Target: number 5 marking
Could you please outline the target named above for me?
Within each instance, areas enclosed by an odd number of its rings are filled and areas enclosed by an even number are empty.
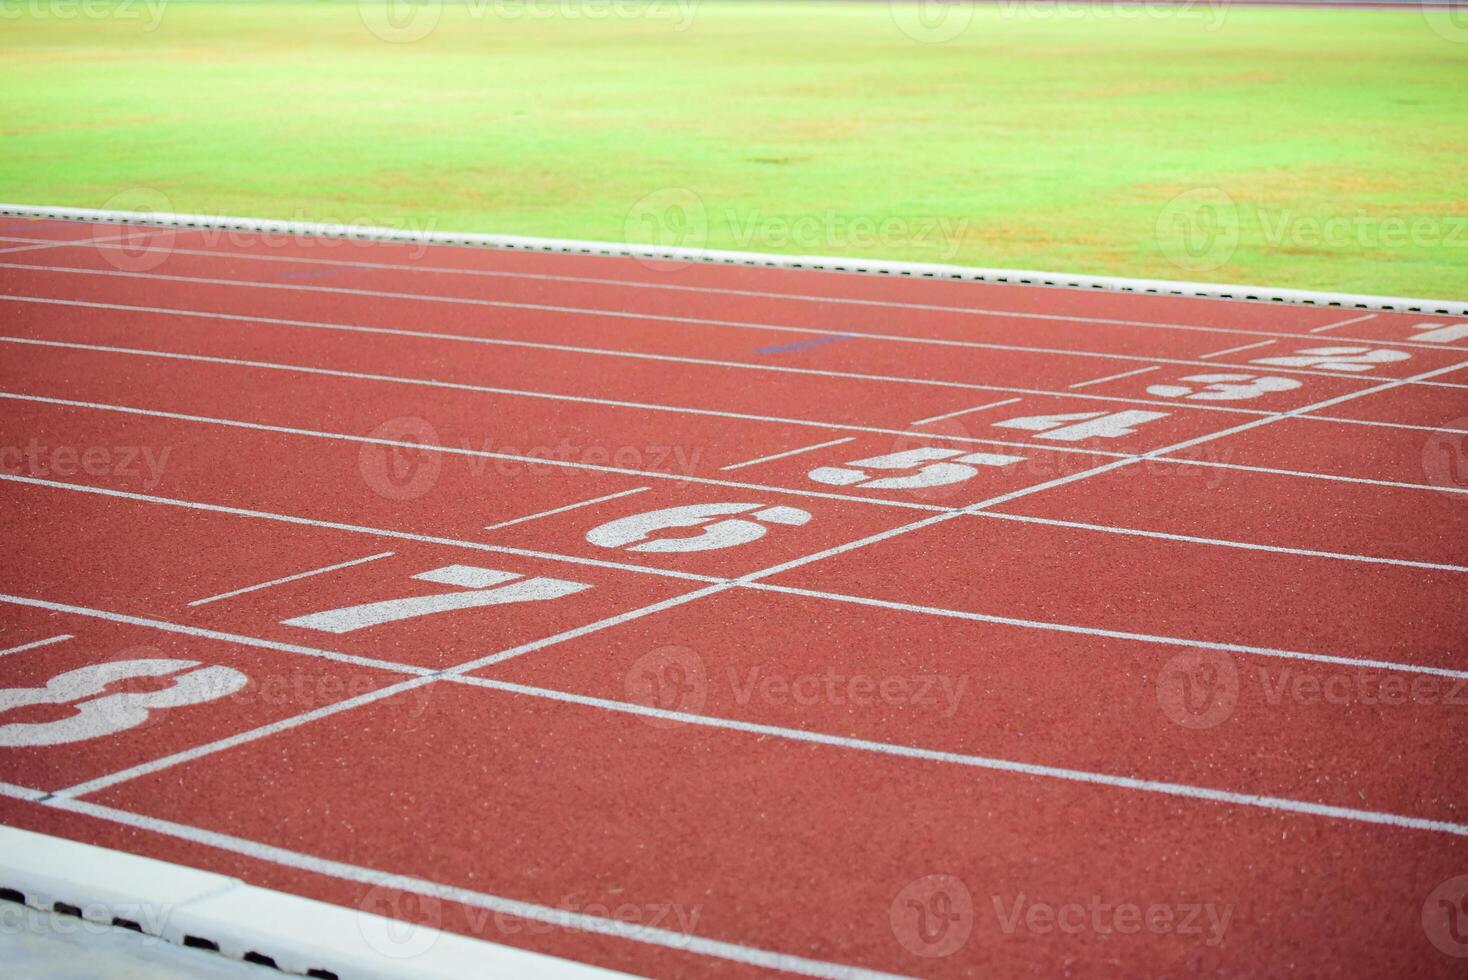
[[[852,461],[844,467],[819,467],[808,472],[810,479],[827,485],[846,486],[854,485],[869,489],[915,489],[947,485],[973,478],[979,471],[972,464],[986,466],[1005,466],[1022,461],[1024,457],[981,452],[966,454],[964,450],[933,447],[919,447],[913,449]],[[896,470],[907,469],[922,466],[916,473],[900,476],[873,478],[860,467],[881,470]],[[941,459],[945,462],[928,462]]]
[[[345,633],[390,622],[450,611],[519,602],[550,600],[585,590],[590,585],[544,577],[524,579],[519,574],[467,565],[449,565],[412,576],[414,579],[455,586],[466,591],[441,593],[387,600],[333,609],[285,620],[282,624],[338,634]]]
[[[76,713],[71,717],[44,723],[14,723],[0,726],[0,747],[32,747],[71,743],[118,733],[135,727],[147,720],[151,711],[198,704],[223,698],[243,688],[249,682],[246,675],[229,667],[211,666],[179,674],[179,670],[201,666],[197,661],[173,659],[135,659],[90,665],[54,676],[41,688],[0,689],[0,712],[29,705],[70,705]],[[147,693],[123,693],[97,698],[109,684],[134,677],[160,677],[173,674],[171,687]]]

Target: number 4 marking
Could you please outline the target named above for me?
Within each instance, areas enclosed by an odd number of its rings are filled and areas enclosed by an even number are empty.
[[[998,427],[1022,429],[1042,433],[1038,438],[1062,441],[1080,441],[1093,438],[1114,438],[1133,434],[1137,425],[1165,417],[1171,413],[1136,410],[1126,410],[1113,413],[1091,412],[1023,417],[995,423]]]
[[[590,585],[544,577],[524,579],[519,574],[467,565],[449,565],[411,576],[415,579],[453,586],[466,591],[448,592],[386,600],[323,611],[282,621],[287,625],[339,634],[395,621],[444,612],[508,603],[550,600],[585,590]]]

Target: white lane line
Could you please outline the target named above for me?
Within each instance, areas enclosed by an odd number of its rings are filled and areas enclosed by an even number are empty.
[[[331,565],[248,586],[220,594],[192,601],[187,604],[191,607],[198,606],[286,583],[392,556],[393,552],[389,551]]]
[[[908,430],[647,403],[614,400],[387,375],[381,375],[304,366],[161,351],[15,337],[0,335],[0,343],[113,353],[159,359],[191,361],[315,375],[500,395],[689,415],[716,417],[833,430],[902,436],[925,435],[931,438],[985,445],[995,445],[1051,452],[1127,458],[1130,454],[1106,450],[971,437],[938,432],[918,434]],[[1440,427],[1312,414],[1296,417],[1314,421],[1409,430],[1454,431]],[[1173,407],[1178,403],[1102,395],[1064,394],[1039,390],[1038,394]],[[1275,412],[1260,410],[1193,407],[1199,410],[1231,412],[1265,418],[1291,417],[1291,411]],[[650,476],[670,478],[668,474],[645,473]],[[675,477],[687,481],[701,478]]]
[[[226,514],[234,516],[489,551],[507,551],[525,556],[570,563],[609,565],[603,562],[549,552],[526,552],[519,549],[504,549],[479,543],[357,526],[232,507],[221,506],[33,478],[0,474],[0,481],[12,481],[139,502]],[[1401,565],[1451,571],[1465,570],[1460,567],[1341,553],[1295,549],[1221,539],[1193,537],[1133,529],[1059,521],[987,511],[973,511],[962,508],[929,507],[932,511],[957,515],[964,514],[1022,522],[1055,524],[1100,532],[1172,539],[1221,547],[1282,552],[1304,556]],[[643,566],[609,564],[614,568],[629,572],[679,578],[708,584],[715,587],[666,600],[630,614],[633,618],[733,586],[746,585],[759,588],[777,588],[757,583],[760,571],[734,580],[683,572],[675,572]],[[581,633],[574,631],[526,644],[472,665],[469,669],[512,658]],[[811,593],[835,601],[865,601],[858,598],[831,592]],[[1023,621],[1038,628],[1049,626],[1068,631],[1084,630],[1084,627]],[[1159,636],[1156,642],[1183,642],[1202,646],[1204,642]],[[1256,648],[1263,652],[1272,652],[1272,648]],[[615,624],[605,621],[592,627]]]
[[[650,403],[620,400],[388,375],[372,374],[299,365],[153,350],[36,339],[0,335],[0,343],[122,354],[141,357],[217,364],[357,380],[382,381],[397,384],[580,404],[771,423],[838,431],[851,431],[886,435],[911,436],[910,430]],[[1091,455],[1126,456],[1122,453],[1002,440],[954,436],[934,432],[932,437],[972,443]],[[1274,413],[1239,409],[1236,413],[1266,416]],[[1101,399],[1134,404],[1134,400],[1094,396]]]
[[[13,482],[133,501],[347,532],[375,537],[403,540],[625,571],[698,582],[720,582],[726,579],[694,573],[521,548],[336,522],[221,505],[190,501],[80,484],[0,473],[0,482]],[[944,508],[924,505],[923,509],[936,511]]]
[[[749,362],[693,358],[683,356],[498,338],[478,335],[253,316],[167,307],[156,307],[4,294],[0,301],[131,311],[281,325],[355,333],[400,336],[474,344],[548,350],[591,355],[731,367],[750,370],[818,376],[882,380],[932,386],[1061,395],[1066,393],[899,376],[885,376]],[[942,346],[1011,350],[1018,352],[1190,366],[1200,366],[1198,360],[1021,347],[974,342],[905,338],[899,335],[857,333],[678,317],[573,308],[534,307],[537,311],[676,322],[698,325],[849,338],[854,337]],[[1277,368],[1281,373],[1340,378],[1340,373],[1301,368]],[[226,281],[235,285],[292,288],[328,288]],[[1187,407],[1199,410],[1241,411],[1225,407],[1192,405]],[[486,300],[447,299],[443,302],[496,304]],[[1463,384],[1440,382],[1434,386],[1467,387]],[[404,293],[404,298],[434,299]],[[99,275],[108,274],[89,270],[75,270]],[[40,267],[25,265],[16,268],[31,269]],[[14,265],[0,262],[0,269]],[[1426,343],[1418,346],[1440,348]]]
[[[70,634],[64,634],[27,643],[0,651],[0,656],[18,653],[43,647],[75,638]]]
[[[1311,474],[1312,478],[1327,481],[1442,493],[1468,494],[1468,488],[1435,485],[1328,474]],[[1295,471],[1260,466],[1220,462],[1182,457],[1160,457],[1157,461],[1180,465],[1206,467],[1285,476],[1299,476]]]
[[[536,904],[310,855],[243,838],[75,799],[50,799],[44,805],[299,870],[378,888],[420,895],[437,901],[450,902],[561,928],[597,934],[663,948],[694,953],[772,971],[837,980],[902,980],[894,975],[757,948],[610,917],[600,917],[561,908]]]
[[[218,426],[359,443],[392,446],[423,451],[506,460],[531,464],[678,482],[756,490],[808,497],[862,502],[874,505],[933,511],[948,509],[932,505],[819,491],[804,490],[650,470],[639,470],[551,458],[404,441],[200,416],[21,394],[0,391],[0,399],[26,401],[177,420]],[[1097,455],[1129,457],[1114,453],[1098,453]],[[12,475],[0,473],[0,479],[16,478]]]
[[[736,583],[732,581],[726,581],[663,600],[550,636],[478,658],[456,666],[444,672],[445,677],[459,676],[475,670],[490,666],[569,640],[628,622],[734,588]]]
[[[854,440],[854,437],[846,437],[826,442],[802,447],[725,466],[720,468],[721,472],[734,470],[799,454],[846,443]]]
[[[137,241],[162,234],[164,230],[145,231],[134,229],[127,233],[100,238],[90,237],[72,240],[48,240],[4,239],[28,241],[25,245],[0,249],[0,254],[9,254],[79,246],[96,245],[100,247],[123,248],[134,248]],[[28,263],[18,266],[22,268],[50,268],[43,265],[33,265]],[[122,240],[131,240],[130,245],[106,245]]]
[[[915,747],[689,713],[569,693],[481,677],[454,678],[459,683],[616,712],[656,718],[695,725],[871,753],[1151,793],[1344,820],[1468,836],[1468,825],[1384,812],[1306,802],[1293,799],[1228,791],[1189,785]]]
[[[328,705],[125,769],[112,772],[56,792],[55,796],[72,797],[84,795],[154,772],[235,747],[347,710],[375,702],[438,680],[448,679],[552,645],[613,627],[730,588],[732,584],[721,584],[672,597],[506,650],[484,655],[450,668],[426,673],[332,705]]]
[[[391,661],[387,661],[294,644],[273,641],[215,630],[177,624],[148,617],[142,617],[4,593],[0,593],[0,603],[66,613],[201,638],[217,640],[281,652],[303,655],[377,669],[419,675],[430,675],[436,673],[430,669]]]
[[[1304,339],[1308,335],[1296,332],[1247,330],[1235,328],[966,307],[771,292],[569,276],[345,262],[231,253],[226,257],[260,261],[273,260],[402,269],[469,275],[500,276],[512,279],[579,282],[601,285],[781,299],[819,304],[844,304],[973,316],[987,316],[1167,330]],[[616,317],[628,317],[726,327],[787,332],[801,332],[844,337],[855,336],[912,343],[923,343],[1018,351],[1029,351],[1122,359],[1139,359],[1132,355],[1008,345],[917,336],[845,331],[828,328],[640,313],[592,307],[570,307],[469,297],[455,297],[426,293],[394,293],[355,288],[202,277],[166,276],[154,273],[101,270],[27,263],[19,267],[70,274],[115,275],[149,278],[170,278],[232,286],[263,286],[271,288],[312,290],[449,303],[466,303],[512,309]],[[219,252],[173,249],[173,253],[219,257]],[[1404,341],[1405,346],[1431,346]]]
[[[1336,818],[1460,834],[1468,833],[1468,828],[1440,821],[1157,781],[1116,776],[1104,773],[947,752],[674,711],[471,676],[467,672],[555,643],[640,617],[734,587],[731,582],[679,596],[526,646],[473,660],[441,673],[417,670],[418,677],[366,695],[274,723],[74,786],[55,795],[59,799],[74,797],[264,737],[437,680],[443,680],[597,708],[842,748],[1100,785]],[[1468,672],[1356,658],[1337,657],[1241,645],[1071,626],[1067,632],[1184,647],[1190,646],[1363,668],[1398,671],[1445,677],[1457,680],[1468,679]],[[839,596],[840,600],[864,605],[1007,625],[1053,628],[1052,624],[861,597]],[[759,583],[760,590],[824,599],[839,597],[818,591]],[[47,603],[67,611],[113,619],[117,614]],[[188,631],[169,622],[140,620],[138,624],[174,631]],[[257,646],[273,646],[269,642],[247,637],[225,637]],[[0,601],[14,601],[15,597],[0,596]],[[406,665],[395,665],[398,671],[410,670]]]
[[[1203,405],[1134,397],[1083,395],[1066,392],[979,383],[754,363],[524,341],[514,341],[426,331],[407,331],[396,328],[294,323],[290,325],[340,332],[386,335],[498,347],[511,347],[619,359],[641,360],[737,370],[922,387],[1005,393],[1033,394],[1161,406],[1207,412],[1219,412],[1237,415],[1270,415],[1269,411],[1231,406]],[[278,362],[264,362],[207,355],[182,355],[148,349],[78,344],[71,342],[13,337],[0,338],[12,343],[100,350],[144,356],[174,356],[180,358],[257,367],[280,366]],[[505,393],[504,389],[456,383],[459,388]],[[349,376],[353,373],[318,369],[319,373]],[[444,386],[451,386],[448,382],[425,382]]]
[[[1067,388],[1074,389],[1083,388],[1089,386],[1153,371],[1160,369],[1156,365],[1110,375],[1070,385]]]
[[[968,414],[1016,403],[1023,400],[1017,397],[989,403],[983,405],[934,416],[914,421],[911,425],[921,425],[957,417]]]
[[[1340,327],[1362,322],[1377,317],[1376,313],[1368,314],[1313,328],[1308,331],[1311,334],[1323,332]]]
[[[99,791],[108,787],[241,745],[324,718],[430,684],[439,678],[435,675],[425,675],[391,684],[375,690],[267,724],[80,783],[55,792],[53,796],[63,798],[76,797]]]
[[[1278,341],[1270,339],[1260,342],[1247,344],[1199,355],[1200,359],[1209,359],[1243,351],[1271,345]]]
[[[1322,654],[1279,648],[1058,623],[846,594],[758,581],[743,582],[741,587],[833,601],[956,619],[1110,639],[1126,640],[1174,648],[1202,648],[1234,653],[1363,669],[1372,669],[1468,681],[1468,671],[1394,661]]]
[[[1130,459],[1119,460],[998,495],[957,510],[935,515],[773,566],[751,576],[741,577],[742,582],[760,579],[855,550],[970,513],[1000,505],[1009,501],[1112,471],[1148,459],[1157,459],[1167,454],[1274,423],[1283,418],[1302,416],[1309,412],[1403,386],[1410,380],[1425,378],[1456,371],[1468,365],[1468,360],[1427,371],[1408,379],[1390,379],[1366,389],[1350,392],[1291,410],[1278,418],[1259,419],[1195,437],[1169,446],[1164,446]]]
[[[1246,550],[1261,551],[1305,557],[1321,558],[1453,572],[1468,572],[1468,566],[1403,559],[1287,547],[1171,533],[1134,528],[1092,524],[983,510],[973,512],[971,516],[1017,522],[1070,528],[1096,532],[1149,538]]]
[[[641,487],[609,494],[588,500],[577,502],[534,514],[524,516],[487,526],[484,530],[494,530],[573,510],[611,500],[640,493],[650,489],[649,487]]]
[[[46,798],[49,794],[44,791],[5,782],[0,782],[0,795],[30,801],[40,801]]]
[[[538,649],[736,587],[732,582],[710,586],[509,650],[472,660],[441,672],[390,664],[387,669],[415,673],[417,683],[403,682],[335,706],[328,706],[147,763],[88,781],[57,794],[61,798],[79,795],[239,745],[436,680],[446,680],[609,710],[671,719],[697,725],[831,745],[837,747],[1109,786],[1338,818],[1455,833],[1466,832],[1455,825],[1409,817],[1127,777],[932,750],[678,712],[469,676],[468,672]],[[1468,672],[1359,658],[1338,657],[1253,646],[1083,627],[1063,627],[1064,632],[1182,647],[1188,646],[1346,666],[1439,676],[1457,680],[1468,679]],[[1057,625],[1026,620],[761,583],[750,586],[759,590],[1013,626],[1052,629]],[[19,602],[178,632],[195,632],[170,623],[33,600]],[[220,633],[221,638],[256,646],[279,647],[269,641]],[[346,655],[306,649],[299,652],[341,658]],[[0,595],[0,601],[16,602],[17,597]],[[761,574],[756,573],[738,581],[743,583]]]

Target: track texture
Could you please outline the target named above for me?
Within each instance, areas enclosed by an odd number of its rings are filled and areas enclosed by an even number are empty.
[[[1460,976],[1468,966],[1468,791],[1459,773],[1468,722],[1468,324],[1434,317],[779,270],[10,219],[0,226],[0,493],[8,558],[0,568],[0,813],[6,823],[242,877],[251,883],[635,973],[696,978],[784,971],[821,976]]]

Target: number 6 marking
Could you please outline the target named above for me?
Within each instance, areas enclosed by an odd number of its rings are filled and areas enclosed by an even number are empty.
[[[43,688],[0,689],[0,712],[29,705],[70,705],[77,712],[71,717],[44,723],[14,723],[0,726],[0,747],[32,747],[71,743],[109,735],[133,728],[147,720],[151,711],[203,703],[223,698],[243,688],[249,682],[246,675],[229,667],[211,666],[181,674],[177,671],[200,666],[198,661],[174,659],[135,659],[91,665],[53,676]],[[158,691],[97,697],[112,683],[134,677],[160,677],[172,674],[172,686]]]
[[[738,546],[760,539],[768,532],[764,522],[800,527],[811,520],[811,514],[798,508],[747,503],[711,503],[670,507],[614,520],[594,528],[585,534],[586,541],[599,546],[648,553],[677,553],[713,550]],[[694,536],[651,539],[652,533],[659,530],[700,527],[700,533]],[[714,521],[717,516],[747,514],[753,519],[735,518]]]
[[[808,472],[808,478],[827,485],[844,486],[854,485],[865,489],[916,489],[948,485],[972,478],[980,472],[971,464],[986,466],[1004,466],[1021,461],[1024,457],[980,452],[966,454],[964,450],[933,447],[919,447],[913,449],[849,462],[845,467],[819,467]],[[860,467],[882,470],[908,469],[916,466],[922,467],[915,473],[903,476],[873,478]]]

